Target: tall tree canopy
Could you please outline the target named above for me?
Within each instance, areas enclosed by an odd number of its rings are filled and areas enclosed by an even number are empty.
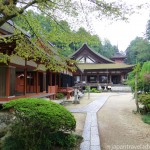
[[[57,47],[62,55],[67,56],[71,54],[82,46],[83,43],[87,43],[92,49],[105,56],[109,58],[114,55],[115,51],[116,53],[117,47],[112,45],[111,45],[110,41],[105,39],[103,43],[100,38],[96,35],[92,35],[91,33],[87,31],[82,27],[80,27],[77,31],[71,30],[71,29],[67,22],[62,20],[57,22],[51,19],[49,19],[49,17],[42,14],[39,14],[32,11],[28,11],[24,16],[16,17],[14,20],[14,21],[20,28],[24,29],[30,33],[34,38],[35,34],[34,36],[35,32],[37,36],[41,36],[41,34],[45,36],[43,38],[47,37],[47,38],[51,43]],[[35,24],[36,24],[36,26],[32,26]],[[37,24],[39,24],[39,25],[37,28]]]
[[[102,54],[107,57],[110,58],[117,52],[119,51],[117,47],[118,46],[113,46],[108,39],[105,39],[103,43],[103,45]]]
[[[59,68],[57,66],[58,62],[54,59],[56,54],[48,50],[49,45],[48,41],[52,41],[58,48],[62,48],[66,50],[64,55],[68,55],[70,51],[74,45],[80,45],[81,41],[80,37],[80,42],[76,41],[78,36],[79,38],[81,33],[87,36],[84,37],[90,37],[89,41],[85,40],[83,41],[90,43],[97,51],[101,52],[101,43],[97,37],[98,36],[92,36],[87,32],[85,32],[81,27],[77,33],[72,33],[67,23],[63,21],[59,22],[63,28],[56,28],[56,20],[60,20],[64,16],[72,17],[76,17],[82,12],[87,19],[89,11],[94,16],[101,19],[103,17],[110,17],[114,19],[126,19],[126,15],[128,14],[129,10],[125,5],[120,3],[114,2],[110,2],[98,0],[89,0],[85,2],[84,0],[77,1],[73,0],[26,0],[28,1],[20,0],[0,0],[0,26],[2,26],[5,22],[18,16],[19,16],[25,19],[21,24],[25,23],[28,25],[23,28],[27,31],[30,31],[31,38],[25,42],[24,37],[21,32],[17,30],[13,34],[18,36],[16,44],[15,52],[11,53],[11,55],[17,55],[23,57],[28,60],[33,60],[37,62],[44,63],[46,68],[54,70]],[[39,16],[34,17],[35,14],[30,12],[25,11],[30,8],[35,9],[39,14],[43,14],[47,18]],[[57,55],[61,56],[60,65],[63,60],[68,61],[68,58],[62,57],[59,52]],[[6,56],[3,62],[7,62],[9,59],[9,57],[6,50]],[[1,42],[6,42],[7,39],[2,39]],[[50,18],[54,21],[52,22],[47,20]],[[58,36],[51,36],[56,35]],[[76,38],[76,40],[73,39]],[[60,68],[61,70],[61,64]],[[95,45],[96,42],[96,47]],[[34,55],[33,53],[34,50]],[[4,54],[3,57],[4,59]]]
[[[146,36],[149,41],[150,39],[150,20],[148,20],[146,28]]]
[[[115,2],[108,2],[105,0],[104,1],[98,0],[89,0],[85,2],[86,1],[80,0],[82,1],[66,0],[30,0],[26,1],[22,0],[0,0],[0,9],[1,15],[0,22],[0,26],[6,22],[6,21],[15,17],[19,14],[25,13],[24,12],[25,10],[32,6],[32,7],[41,12],[43,12],[52,18],[57,16],[63,12],[64,14],[71,15],[77,15],[82,9],[86,14],[89,12],[96,12],[97,16],[104,16],[116,18],[120,18],[125,19],[127,14],[129,10],[126,6],[127,5],[117,3]],[[86,9],[84,9],[84,7],[86,4]]]
[[[149,61],[150,59],[150,44],[148,40],[141,37],[138,37],[136,38],[132,41],[131,42],[129,46],[126,51],[127,61],[128,63],[133,64],[137,63],[138,62],[142,62]]]

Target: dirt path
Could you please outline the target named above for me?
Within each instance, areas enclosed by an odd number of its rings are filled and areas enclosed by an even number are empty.
[[[101,149],[104,150],[150,150],[150,125],[148,125],[142,122],[141,119],[140,115],[132,113],[132,110],[135,110],[135,105],[132,94],[127,93],[129,94],[125,94],[117,96],[111,96],[107,101],[103,107],[99,110],[98,115],[98,119],[100,135],[101,143]]]

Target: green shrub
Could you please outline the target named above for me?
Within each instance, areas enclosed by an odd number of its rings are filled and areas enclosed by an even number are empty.
[[[146,122],[144,123],[150,124],[150,113],[146,114],[148,115],[143,115],[142,118],[143,122]]]
[[[146,105],[150,104],[150,94],[149,93],[147,94],[140,94],[138,97],[139,102],[144,105]]]
[[[95,88],[91,88],[91,91],[89,92],[94,93],[100,93],[100,91]]]
[[[29,98],[22,98],[24,99],[13,100],[3,105],[3,109],[12,109],[15,116],[15,118],[12,125],[10,130],[11,134],[6,140],[4,146],[4,150],[17,150],[15,149],[30,150],[28,149],[35,150],[50,149],[53,145],[57,144],[61,146],[71,145],[76,141],[72,140],[67,140],[71,138],[69,132],[74,130],[76,126],[76,122],[72,114],[62,106],[53,102],[44,100],[43,99]],[[60,134],[66,138],[63,143],[64,144],[56,143],[56,142],[53,137]],[[65,135],[67,131],[68,135]],[[68,143],[65,145],[65,141]]]
[[[143,106],[144,104],[143,111],[145,113],[150,112],[150,94],[148,93],[146,94],[141,94],[138,96],[138,100]]]
[[[64,94],[62,93],[57,93],[56,96],[57,99],[61,99],[64,98]]]

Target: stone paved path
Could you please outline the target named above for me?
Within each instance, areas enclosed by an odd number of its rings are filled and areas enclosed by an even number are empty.
[[[97,112],[104,104],[110,95],[109,94],[107,95],[100,95],[95,98],[95,100],[84,107],[77,109],[72,109],[69,111],[76,113],[81,112],[79,113],[85,112],[87,113],[84,127],[82,137],[83,135],[83,141],[80,146],[80,149],[83,150],[101,150],[100,145],[100,140],[98,128],[97,117]]]

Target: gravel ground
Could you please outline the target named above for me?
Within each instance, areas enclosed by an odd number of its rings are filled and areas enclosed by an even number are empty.
[[[76,128],[75,133],[82,136],[82,134],[84,126],[86,115],[85,113],[73,113],[74,116],[76,120]]]
[[[99,127],[101,143],[101,149],[104,150],[150,150],[150,125],[143,123],[139,114],[135,114],[131,112],[136,109],[135,108],[135,103],[133,99],[133,95],[130,93],[119,94],[117,93],[112,93],[110,97],[104,105],[99,111],[97,114],[98,118]],[[69,109],[80,108],[81,108],[85,106],[91,102],[96,98],[98,94],[92,94],[94,93],[90,94],[90,99],[88,99],[88,94],[84,94],[86,95],[80,100],[80,104],[76,104],[68,103],[65,107]],[[73,113],[77,122],[77,125],[75,133],[82,135],[82,133],[86,116],[86,114],[84,113]],[[109,94],[111,93],[101,93],[101,95]]]
[[[99,110],[98,115],[99,131],[100,129],[101,146],[102,150],[130,150],[150,150],[150,125],[143,123],[139,114],[136,114],[132,113],[132,110],[135,110],[135,104],[133,99],[133,95],[129,93],[125,94],[121,94],[118,96],[111,96],[107,101],[103,107]]]

